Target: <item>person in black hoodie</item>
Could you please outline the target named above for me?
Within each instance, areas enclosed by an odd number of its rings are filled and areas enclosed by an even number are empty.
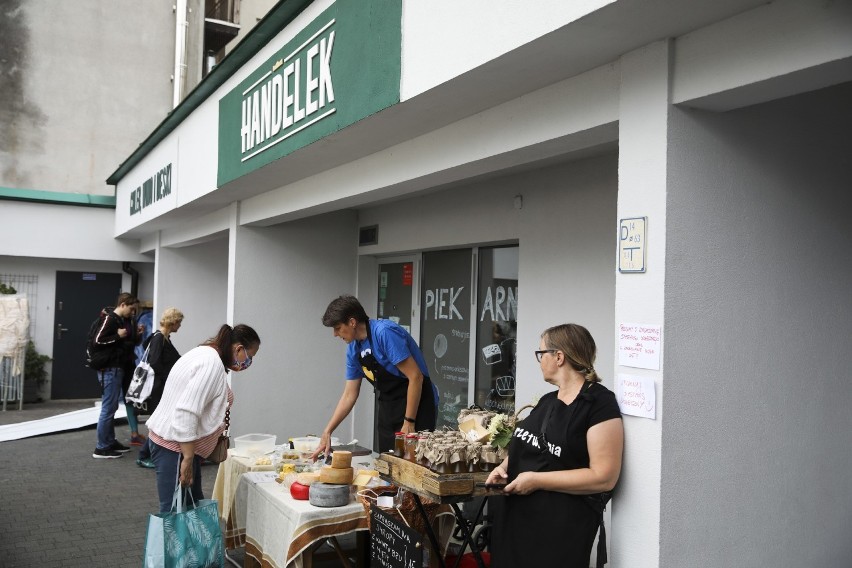
[[[116,458],[120,457],[130,449],[115,439],[114,417],[133,372],[134,366],[134,348],[140,336],[133,319],[138,306],[138,301],[132,294],[123,293],[118,296],[115,308],[104,308],[99,326],[94,338],[95,345],[100,349],[110,351],[105,367],[97,371],[102,390],[102,405],[97,427],[97,444],[92,456],[97,459]]]

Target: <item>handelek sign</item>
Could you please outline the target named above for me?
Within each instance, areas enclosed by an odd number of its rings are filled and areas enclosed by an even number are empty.
[[[654,370],[660,370],[661,332],[661,327],[643,324],[623,323],[619,327],[619,365]]]

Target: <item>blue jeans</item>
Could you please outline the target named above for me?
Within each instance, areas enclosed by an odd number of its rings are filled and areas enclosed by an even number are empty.
[[[161,514],[170,512],[175,490],[178,483],[178,467],[182,458],[181,454],[160,446],[152,441],[150,447],[151,458],[155,465],[156,480]],[[195,455],[193,469],[194,473],[191,488],[192,498],[197,502],[204,498],[202,489],[201,470],[201,458]]]
[[[122,385],[124,374],[124,370],[120,368],[109,368],[98,372],[98,379],[103,389],[101,410],[97,426],[97,449],[109,449],[115,442],[114,418],[122,396]]]
[[[153,444],[148,437],[146,439],[139,451],[138,458],[142,460],[147,460],[151,458],[151,451]]]

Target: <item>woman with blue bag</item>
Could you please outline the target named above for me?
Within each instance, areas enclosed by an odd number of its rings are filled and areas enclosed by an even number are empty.
[[[171,510],[177,486],[189,489],[192,498],[196,503],[203,500],[200,462],[214,451],[220,435],[226,430],[226,416],[233,402],[233,393],[228,385],[227,371],[239,372],[248,369],[260,346],[259,335],[250,327],[241,323],[232,328],[226,324],[221,327],[217,335],[200,346],[189,351],[179,359],[170,372],[159,405],[147,422],[151,443],[151,458],[155,465],[161,514]]]

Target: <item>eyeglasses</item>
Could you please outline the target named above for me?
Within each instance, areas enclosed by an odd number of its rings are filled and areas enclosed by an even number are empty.
[[[558,351],[559,350],[553,349],[548,349],[544,350],[538,350],[534,351],[536,359],[539,363],[541,362],[543,354],[548,353],[554,353]]]

